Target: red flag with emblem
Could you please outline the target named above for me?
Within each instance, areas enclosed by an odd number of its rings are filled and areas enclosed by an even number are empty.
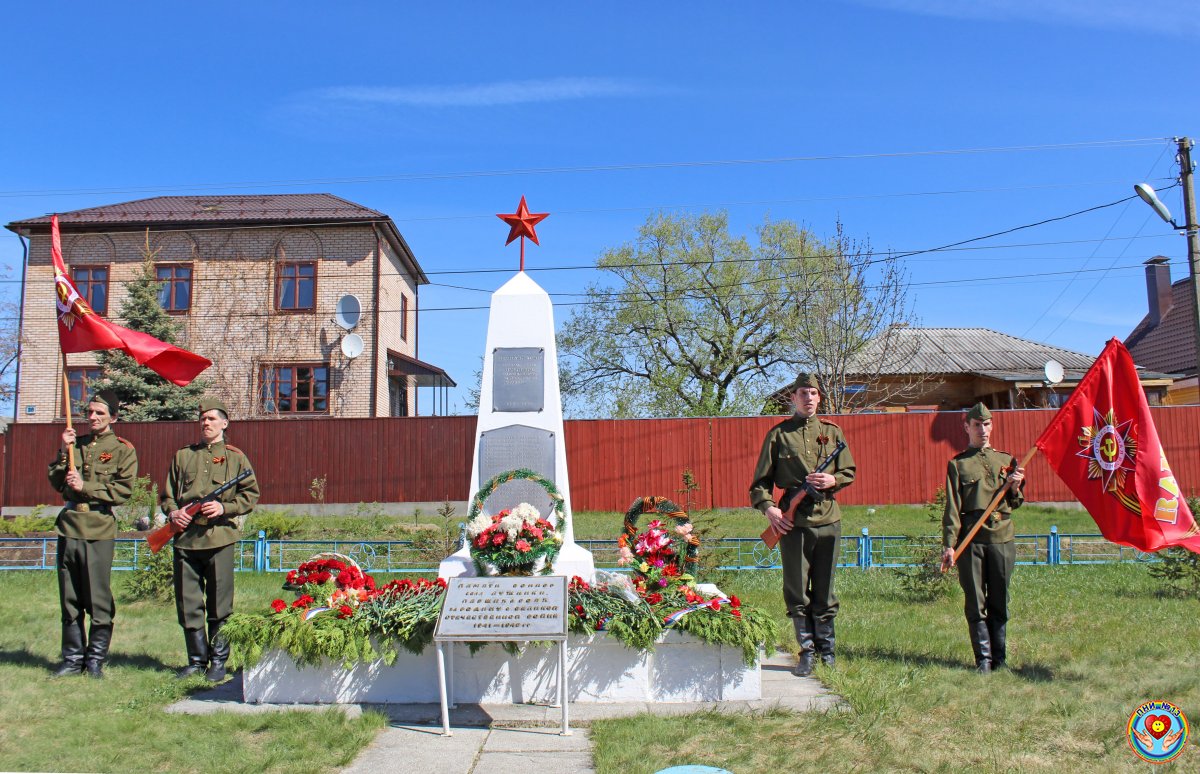
[[[1182,546],[1200,554],[1200,531],[1166,458],[1132,359],[1126,348],[1114,337],[1036,442],[1052,467],[1087,510],[1108,540],[1144,551],[1155,551],[1172,546]]]
[[[96,314],[85,299],[81,297],[68,274],[63,260],[58,219],[56,215],[51,218],[51,249],[56,289],[56,310],[61,351],[65,354],[98,350],[120,349],[167,380],[179,386],[185,386],[212,363],[208,359],[143,333],[117,325]]]

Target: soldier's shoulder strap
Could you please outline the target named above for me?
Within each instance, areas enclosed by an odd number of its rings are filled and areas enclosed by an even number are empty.
[[[118,441],[131,449],[135,449],[134,445],[130,441],[123,437],[117,436]]]
[[[245,452],[239,448],[230,444],[226,443],[225,445],[227,450],[245,456]]]
[[[819,418],[819,422],[822,424],[831,426],[841,430],[841,426],[834,422],[824,418]]]

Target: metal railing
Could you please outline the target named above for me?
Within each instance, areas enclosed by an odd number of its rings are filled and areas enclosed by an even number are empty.
[[[268,540],[261,530],[256,538],[243,540],[236,545],[235,571],[281,572],[293,569],[317,553],[339,553],[350,557],[368,572],[433,574],[443,556],[439,549],[409,541],[329,540]],[[1110,542],[1098,534],[1059,534],[1056,526],[1048,534],[1016,536],[1017,565],[1076,565],[1157,561],[1156,556]],[[874,536],[864,527],[859,535],[842,536],[838,567],[866,569],[915,566],[932,550],[941,551],[938,537]],[[781,562],[778,547],[769,550],[759,538],[725,538],[706,542],[702,550],[711,557],[705,564],[727,570],[779,569]],[[0,570],[42,570],[55,568],[57,537],[26,538],[0,538]],[[151,555],[145,541],[137,539],[116,539],[113,570],[131,570],[144,565]],[[578,544],[592,552],[597,567],[617,568],[617,540],[578,540]]]

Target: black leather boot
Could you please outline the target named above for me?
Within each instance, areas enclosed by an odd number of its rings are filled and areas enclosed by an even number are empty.
[[[98,625],[93,622],[90,628],[85,659],[85,665],[87,673],[91,678],[100,679],[104,677],[102,669],[107,657],[112,635],[112,625]]]
[[[230,653],[230,647],[228,642],[220,633],[221,624],[209,627],[209,642],[210,664],[206,674],[206,679],[210,682],[219,682],[225,679],[226,675],[225,665]]]
[[[62,624],[61,645],[62,664],[52,673],[52,677],[61,677],[82,674],[84,667],[85,641],[83,619],[81,618],[74,621]]]
[[[799,646],[798,661],[792,673],[796,676],[803,677],[812,675],[814,651],[813,635],[808,616],[799,615],[792,618],[796,636]]]
[[[976,671],[982,674],[991,673],[991,661],[992,653],[990,637],[986,620],[981,620],[974,622],[969,622],[969,628],[976,666]]]
[[[834,620],[830,619],[826,621],[815,621],[813,625],[814,638],[814,648],[823,664],[829,666],[835,666],[834,648],[835,644],[835,637]]]
[[[989,618],[987,622],[991,646],[991,661],[993,669],[1006,667],[1006,622],[996,622]]]
[[[204,673],[208,662],[208,644],[204,629],[184,629],[185,643],[189,664],[175,674],[177,678],[182,679]]]

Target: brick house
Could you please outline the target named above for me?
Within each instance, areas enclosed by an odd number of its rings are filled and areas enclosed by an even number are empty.
[[[1172,283],[1169,262],[1166,257],[1156,256],[1145,261],[1148,304],[1148,313],[1130,333],[1124,342],[1136,362],[1150,368],[1179,374],[1180,378],[1171,386],[1163,402],[1168,405],[1200,404],[1195,323],[1195,298],[1190,277]]]
[[[180,345],[212,360],[214,365],[202,374],[236,419],[301,416],[366,417],[415,415],[417,387],[447,388],[455,384],[442,370],[417,359],[417,294],[429,280],[389,216],[329,194],[276,194],[264,195],[163,196],[59,214],[65,263],[78,289],[98,313],[119,323],[125,283],[139,273],[147,251],[161,285],[160,304],[181,323]],[[18,402],[18,422],[50,422],[63,417],[61,358],[57,345],[53,275],[50,259],[49,215],[10,223],[7,228],[30,241],[24,286]],[[71,392],[76,399],[99,373],[93,353],[69,354],[67,364]],[[334,321],[336,304],[345,295],[355,295],[363,313],[349,333]],[[361,355],[353,356],[356,348],[342,344],[350,332],[362,339]]]

